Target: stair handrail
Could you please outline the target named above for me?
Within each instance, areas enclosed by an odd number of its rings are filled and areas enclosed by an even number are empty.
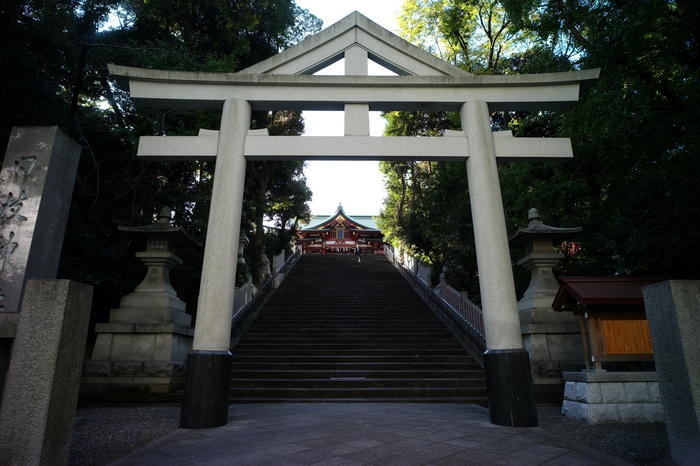
[[[434,289],[414,272],[411,268],[406,266],[394,252],[391,246],[385,245],[384,249],[385,255],[394,266],[421,289],[424,293],[442,303],[444,308],[446,308],[465,326],[472,338],[476,342],[482,351],[486,349],[485,339],[483,317],[483,312],[481,308],[448,284],[444,282],[439,283]],[[419,262],[417,259],[411,256],[414,261]]]
[[[476,333],[483,344],[485,345],[484,327],[483,318],[483,310],[461,293],[446,283],[439,283],[432,291]]]
[[[291,268],[297,262],[301,255],[299,252],[295,251],[278,269],[274,271],[274,274],[270,276],[264,281],[251,298],[251,300],[246,303],[239,309],[234,311],[232,317],[232,326],[233,326],[246,315],[248,311],[256,306],[261,299],[265,297],[272,287],[272,284],[275,278],[279,274],[286,274]]]

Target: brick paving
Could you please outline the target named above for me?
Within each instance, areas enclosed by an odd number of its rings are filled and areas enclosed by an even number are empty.
[[[268,403],[234,405],[230,407],[228,424],[219,428],[195,430],[179,430],[117,461],[114,465],[290,465],[487,465],[560,465],[629,464],[619,459],[551,435],[539,428],[515,428],[495,426],[489,422],[487,409],[475,405],[440,403]]]

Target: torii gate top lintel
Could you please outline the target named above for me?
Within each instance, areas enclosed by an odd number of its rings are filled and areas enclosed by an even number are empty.
[[[367,104],[369,110],[384,111],[403,110],[458,111],[464,102],[478,100],[487,102],[490,110],[514,110],[531,111],[564,109],[578,100],[581,87],[598,78],[599,69],[572,72],[525,75],[473,75],[430,54],[399,37],[357,12],[353,12],[333,25],[278,54],[236,73],[214,73],[159,70],[108,65],[110,73],[137,103],[157,107],[190,109],[221,108],[225,99],[240,99],[250,102],[254,110],[344,110],[347,104]],[[345,76],[320,76],[312,74],[342,58],[346,59]],[[395,72],[399,76],[367,76],[367,59],[372,60]]]

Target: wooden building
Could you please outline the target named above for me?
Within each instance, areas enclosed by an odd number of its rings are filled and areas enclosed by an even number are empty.
[[[296,242],[297,246],[303,254],[335,254],[352,253],[356,246],[360,247],[363,254],[383,254],[383,236],[377,225],[374,216],[348,216],[340,205],[333,215],[316,215],[312,216],[309,224],[299,230],[299,236]]]
[[[654,277],[559,277],[560,287],[551,307],[556,311],[572,311],[579,319],[587,369],[602,370],[604,363],[619,362],[653,361],[653,350],[642,295],[642,287],[666,279]]]

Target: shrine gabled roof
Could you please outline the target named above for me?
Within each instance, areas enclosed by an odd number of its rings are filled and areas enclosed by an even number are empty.
[[[280,53],[238,72],[238,74],[312,74],[342,59],[345,51],[353,47],[360,47],[367,51],[369,59],[400,75],[429,76],[470,76],[470,73],[438,58],[387,30],[358,12],[354,11],[337,22]]]
[[[356,216],[352,217],[346,214],[341,206],[338,206],[338,208],[334,214],[327,216],[313,216],[310,223],[300,230],[306,232],[323,230],[327,226],[333,223],[334,220],[341,217],[346,223],[357,226],[357,231],[379,231],[376,224],[376,220],[371,216]]]
[[[560,286],[551,307],[556,311],[565,310],[567,303],[574,302],[582,305],[595,306],[627,306],[632,305],[639,306],[643,305],[642,287],[654,283],[665,280],[667,278],[655,277],[601,277],[559,277]]]

